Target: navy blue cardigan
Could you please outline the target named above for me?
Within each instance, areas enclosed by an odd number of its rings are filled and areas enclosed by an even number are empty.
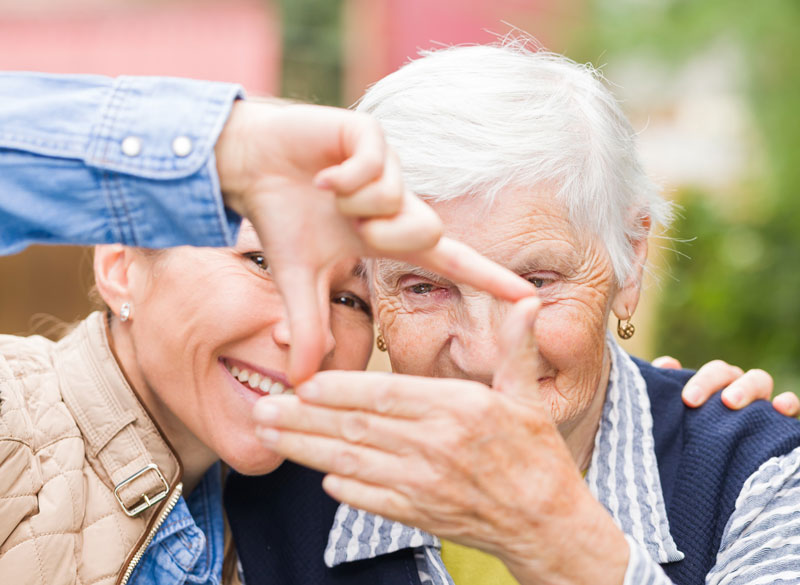
[[[706,574],[713,567],[724,529],[745,481],[769,458],[786,454],[800,445],[800,423],[777,413],[767,401],[760,401],[740,411],[730,411],[722,404],[719,393],[700,409],[688,409],[681,403],[680,390],[693,372],[664,370],[652,367],[649,363],[635,360],[647,384],[654,424],[655,449],[671,533],[678,547],[686,556],[683,561],[662,565],[665,571],[675,583],[683,585],[704,583]]]
[[[670,578],[681,585],[702,584],[714,562],[724,528],[745,480],[768,458],[787,453],[800,445],[800,423],[777,414],[768,403],[763,401],[736,413],[722,406],[718,394],[700,409],[686,409],[681,402],[680,391],[692,372],[655,369],[646,362],[636,360],[647,384],[654,422],[655,449],[671,532],[678,547],[686,556],[683,561],[662,565]],[[367,561],[349,563],[330,569],[323,564],[323,553],[337,506],[321,489],[321,474],[288,462],[269,475],[250,478],[231,472],[227,482],[224,499],[228,518],[248,585],[420,585],[412,550],[406,550]]]

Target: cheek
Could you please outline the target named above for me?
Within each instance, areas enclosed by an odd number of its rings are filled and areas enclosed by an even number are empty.
[[[334,351],[325,358],[321,366],[323,370],[364,370],[369,360],[374,342],[373,333],[373,325],[368,319],[359,315],[349,315],[337,316],[335,307],[331,317],[331,331],[336,342]],[[348,308],[341,308],[341,312],[353,310]]]
[[[145,343],[139,343],[140,352],[157,353],[155,361],[164,365],[170,371],[181,371],[185,376],[187,367],[198,367],[188,362],[190,357],[209,357],[222,351],[228,344],[255,336],[266,330],[282,318],[283,313],[281,297],[277,293],[247,275],[232,275],[213,279],[214,285],[209,287],[208,281],[195,283],[183,281],[164,283],[165,291],[152,297],[145,308],[146,322],[140,319],[138,325],[142,325]]]
[[[425,314],[406,313],[394,315],[390,325],[383,326],[384,335],[388,346],[388,351],[393,371],[397,373],[416,375],[433,375],[434,364],[448,338],[446,322],[446,318],[440,314]]]
[[[586,391],[594,391],[597,376],[601,373],[605,339],[605,328],[602,310],[587,312],[584,306],[557,304],[543,307],[537,319],[536,337],[540,352],[550,367],[556,370],[558,389],[566,395],[582,394]],[[568,390],[567,386],[579,386]]]

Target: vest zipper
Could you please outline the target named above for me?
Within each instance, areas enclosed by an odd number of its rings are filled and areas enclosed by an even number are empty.
[[[160,528],[177,503],[182,493],[182,483],[178,483],[166,504],[162,509],[147,536],[131,559],[123,576],[118,585],[126,585],[136,567]]]

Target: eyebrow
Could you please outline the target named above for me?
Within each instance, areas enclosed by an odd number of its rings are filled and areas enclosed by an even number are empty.
[[[555,250],[548,248],[544,254],[538,250],[514,263],[506,267],[517,274],[522,275],[544,269],[543,264],[551,265],[555,263],[555,268],[567,272],[574,268],[576,257],[574,250]],[[388,284],[392,279],[402,275],[413,275],[436,282],[452,281],[439,274],[421,267],[397,260],[384,259],[379,261],[377,273],[380,280]]]
[[[259,239],[258,234],[253,225],[248,222],[243,222],[240,228],[240,236],[245,234],[245,237],[252,237],[256,239],[256,240],[260,242],[260,237]]]
[[[567,277],[573,277],[584,261],[580,251],[571,246],[567,248],[558,246],[541,249],[532,249],[522,256],[514,264],[507,266],[510,270],[522,276],[532,272],[554,270]]]
[[[404,275],[409,274],[435,281],[450,280],[437,273],[421,267],[404,262],[395,260],[389,260],[383,259],[378,262],[378,269],[377,271],[379,278],[385,282],[389,278],[395,277],[401,274]]]
[[[352,270],[352,274],[353,276],[363,280],[366,280],[367,275],[367,271],[366,264],[363,260],[359,260]]]

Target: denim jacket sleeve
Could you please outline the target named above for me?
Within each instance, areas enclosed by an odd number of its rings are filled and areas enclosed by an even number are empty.
[[[95,244],[117,242],[128,245],[158,248],[178,245],[233,246],[241,219],[223,206],[213,148],[235,100],[244,95],[239,85],[162,77],[121,77],[114,79],[90,75],[62,75],[0,72],[0,254],[14,253],[33,243]]]

